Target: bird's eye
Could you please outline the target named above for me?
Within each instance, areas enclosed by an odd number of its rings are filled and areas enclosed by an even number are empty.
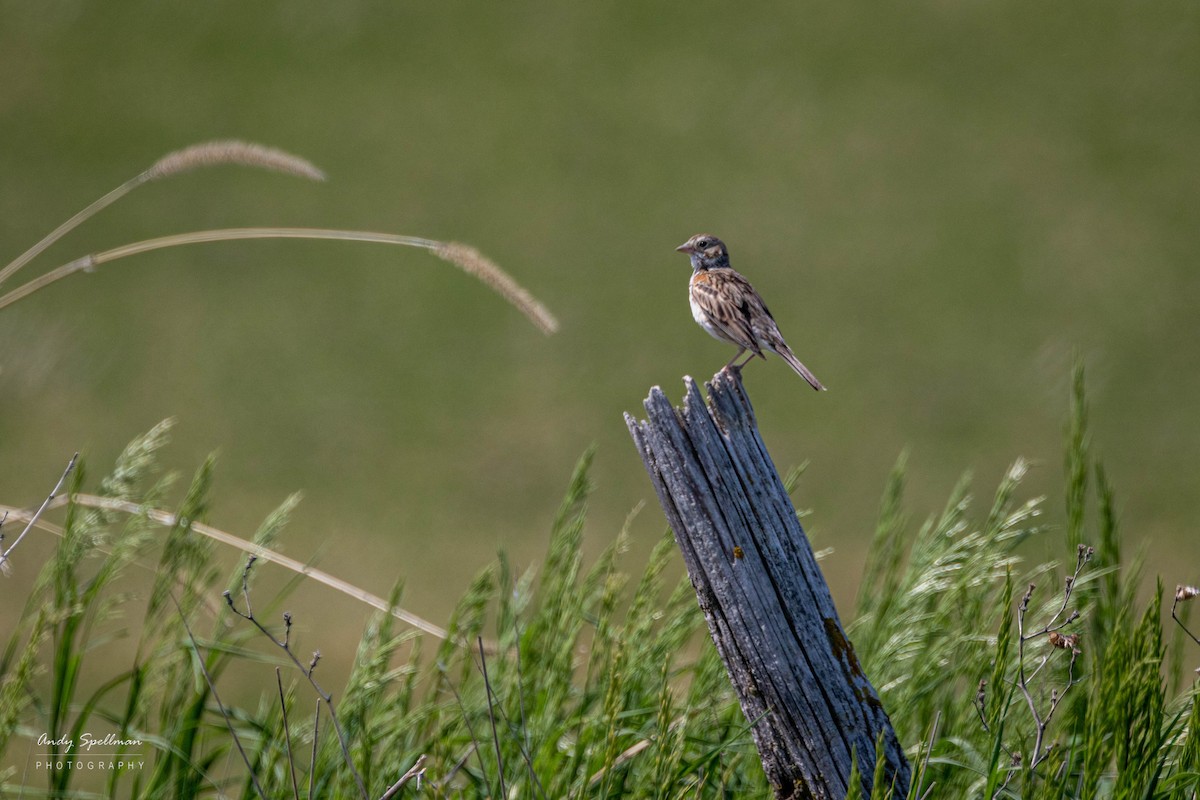
[[[703,238],[698,240],[696,244],[697,248],[702,249],[707,249],[711,244],[711,239]]]

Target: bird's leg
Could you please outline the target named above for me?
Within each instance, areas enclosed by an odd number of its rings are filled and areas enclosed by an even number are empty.
[[[756,356],[755,352],[751,352],[741,364],[733,365],[732,360],[730,363],[734,370],[740,371],[742,367]],[[735,355],[734,361],[743,354],[740,351],[736,357]],[[748,348],[742,348],[743,352]]]
[[[722,371],[726,371],[731,370],[736,372],[740,370],[742,365],[735,365],[735,363],[747,349],[746,347],[742,346],[737,353],[722,369]]]

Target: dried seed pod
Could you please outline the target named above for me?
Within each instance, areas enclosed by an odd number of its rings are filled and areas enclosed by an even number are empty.
[[[1061,649],[1068,649],[1077,655],[1081,652],[1078,647],[1080,637],[1078,633],[1067,635],[1060,634],[1058,631],[1050,631],[1047,635],[1049,643],[1054,647]]]

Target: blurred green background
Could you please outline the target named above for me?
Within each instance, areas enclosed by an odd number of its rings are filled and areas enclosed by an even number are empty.
[[[314,3],[7,2],[0,2],[0,236],[8,261],[78,209],[170,151],[201,140],[236,137],[291,150],[328,171],[326,185],[232,167],[195,173],[142,188],[58,245],[18,277],[127,241],[194,229],[249,225],[344,227],[467,241],[494,258],[561,317],[561,334],[547,338],[480,284],[418,250],[323,242],[238,242],[158,252],[69,278],[0,313],[0,503],[35,504],[74,450],[83,449],[97,478],[127,440],[168,415],[179,419],[169,463],[191,471],[211,449],[221,452],[211,523],[244,536],[290,491],[307,493],[284,550],[380,594],[402,577],[409,609],[441,623],[471,576],[503,547],[522,565],[536,561],[574,461],[592,441],[599,444],[588,546],[605,546],[636,503],[649,502],[632,527],[643,553],[665,526],[622,420],[656,383],[678,398],[684,373],[706,379],[733,354],[693,324],[684,294],[689,265],[673,248],[697,231],[717,233],[769,303],[794,350],[831,389],[817,396],[778,359],[750,364],[744,375],[766,440],[780,468],[809,461],[797,498],[818,545],[837,548],[825,565],[843,607],[852,595],[887,473],[902,449],[911,448],[909,506],[916,518],[938,509],[962,470],[972,469],[985,496],[1016,455],[1038,461],[1029,492],[1050,494],[1048,521],[1061,519],[1061,436],[1073,352],[1086,359],[1094,424],[1130,535],[1168,582],[1192,581],[1200,442],[1200,270],[1200,6],[1192,2],[854,3]],[[365,610],[314,585],[296,599],[314,610],[300,621],[327,652],[357,635],[325,624],[328,614],[358,623]],[[45,549],[31,541],[4,595],[27,586]]]

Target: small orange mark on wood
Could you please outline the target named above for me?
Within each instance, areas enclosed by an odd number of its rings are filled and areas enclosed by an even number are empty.
[[[844,663],[855,678],[862,678],[863,674],[852,644],[847,640],[836,619],[827,616],[823,621],[828,639],[835,657]]]
[[[733,549],[733,555],[736,560],[740,560],[744,558],[744,553],[743,549],[739,546],[735,546]]]

